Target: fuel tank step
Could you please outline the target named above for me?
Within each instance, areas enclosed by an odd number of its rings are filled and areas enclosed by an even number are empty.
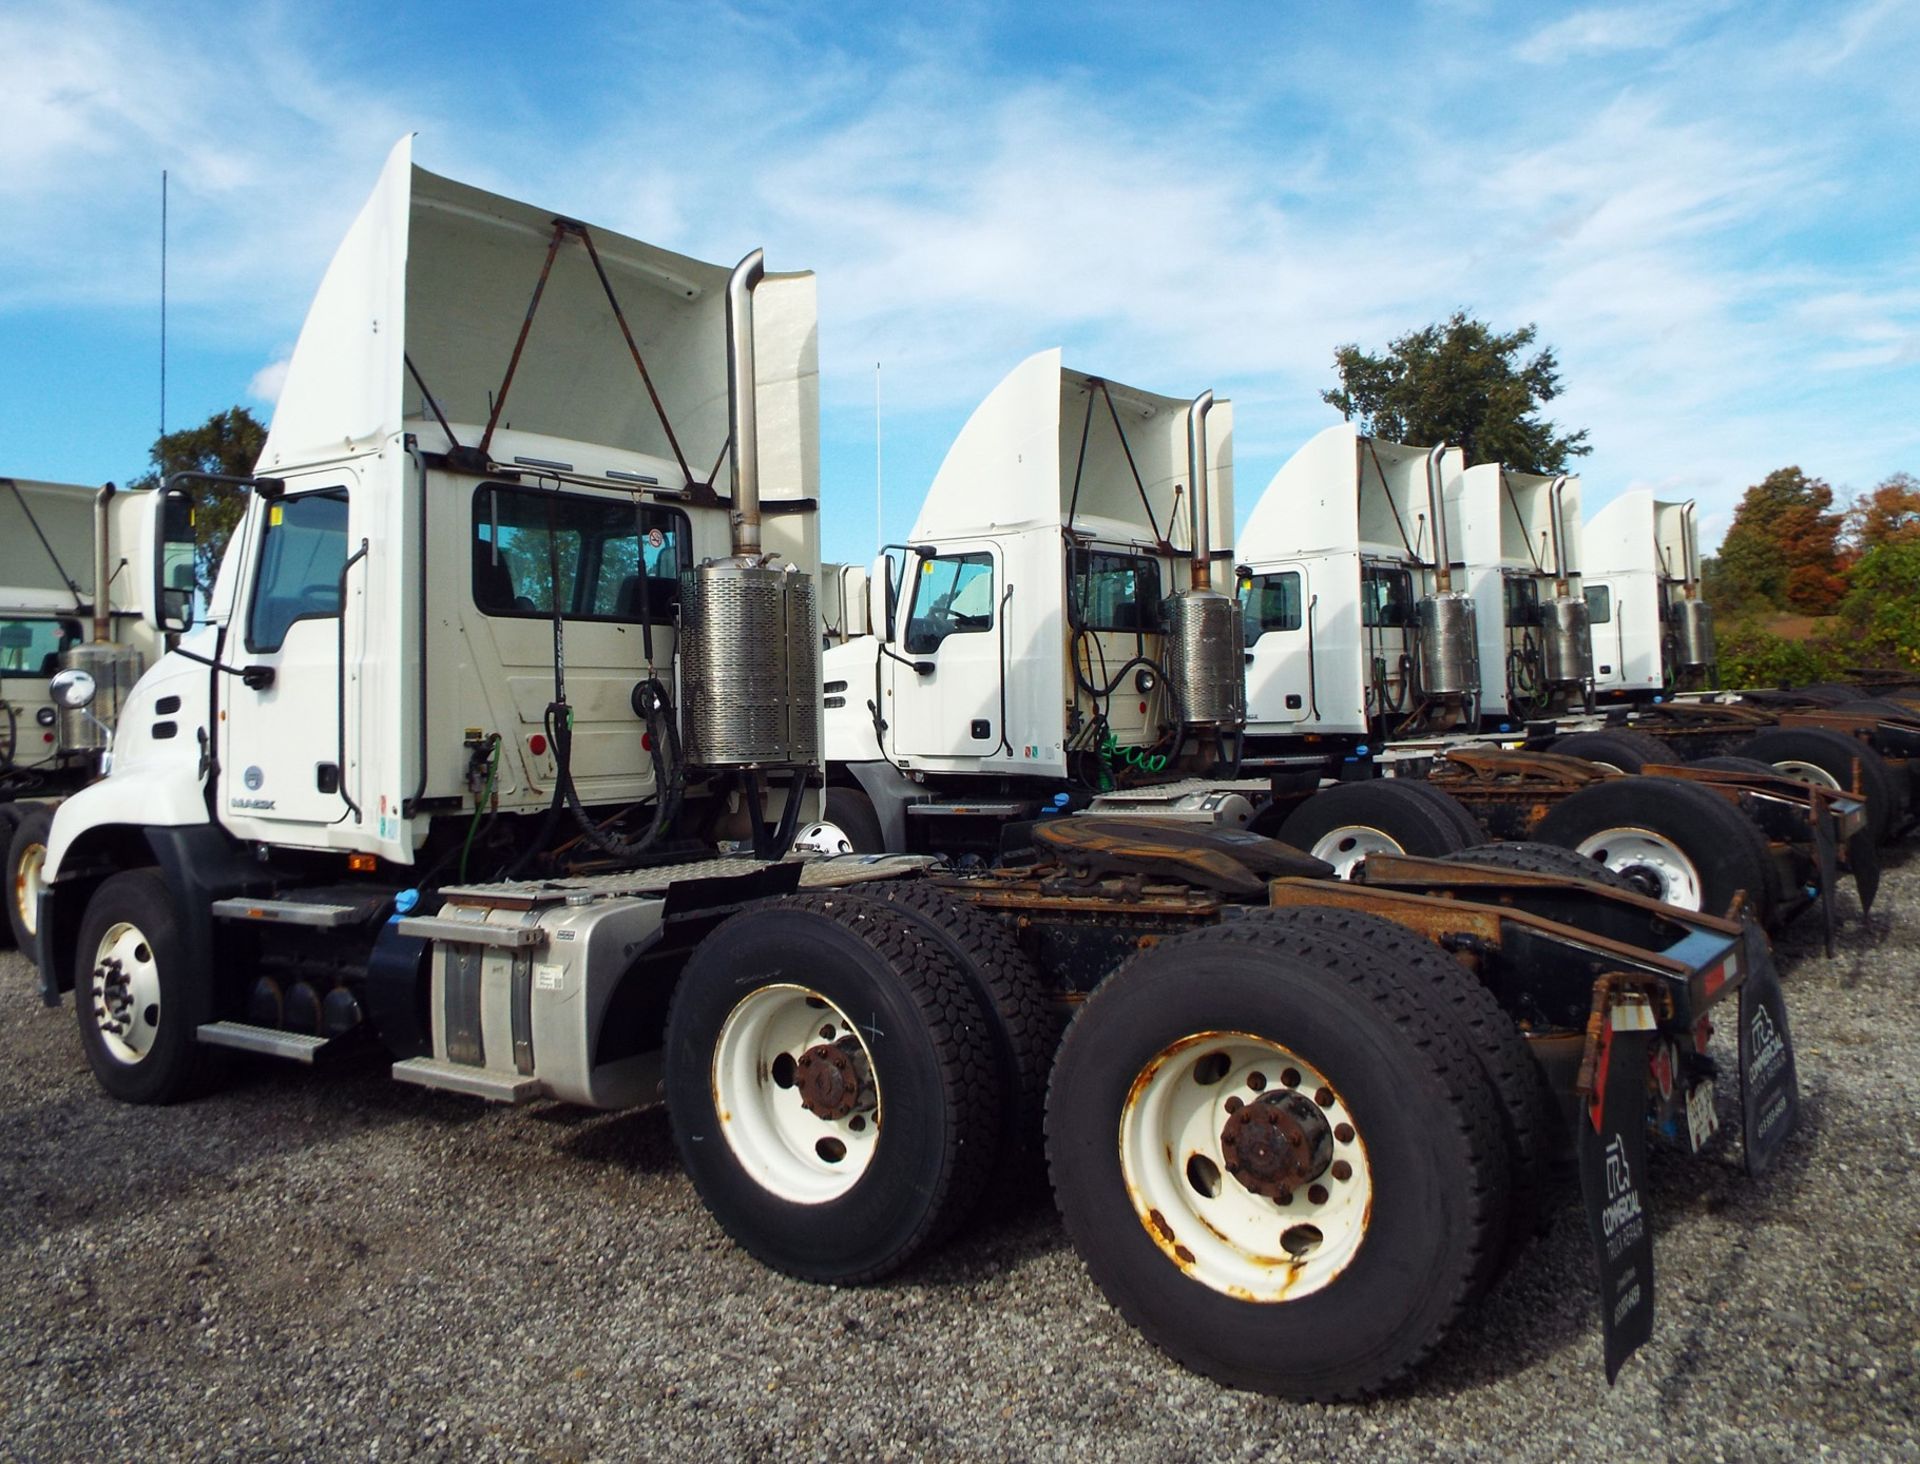
[[[198,1040],[205,1044],[261,1054],[312,1065],[319,1052],[330,1045],[330,1038],[235,1022],[224,1021],[201,1025],[197,1030]]]
[[[393,1064],[392,1078],[425,1087],[460,1093],[510,1105],[520,1105],[541,1096],[541,1085],[535,1077],[499,1074],[486,1069],[428,1058],[415,1058]]]

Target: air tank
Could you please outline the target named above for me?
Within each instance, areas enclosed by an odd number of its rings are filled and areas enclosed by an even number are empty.
[[[1594,670],[1589,609],[1582,597],[1559,596],[1543,607],[1542,622],[1543,656],[1545,679],[1550,684],[1584,684],[1592,679]]]
[[[145,667],[139,651],[105,641],[94,641],[72,647],[61,656],[61,669],[83,671],[93,678],[97,692],[87,707],[79,709],[59,708],[56,727],[57,749],[60,754],[97,753],[107,749],[110,731],[117,727],[123,706]]]
[[[817,760],[819,631],[813,579],[798,570],[734,558],[705,562],[682,578],[680,656],[686,760],[693,767],[717,768],[793,764]]]
[[[1685,668],[1701,668],[1716,664],[1716,650],[1712,611],[1709,603],[1696,599],[1684,599],[1679,602],[1678,630],[1680,661]]]
[[[1450,591],[1421,598],[1417,607],[1417,633],[1423,672],[1423,689],[1428,696],[1467,696],[1478,692],[1480,684],[1476,607],[1470,593]]]
[[[1242,610],[1236,599],[1208,589],[1178,593],[1167,600],[1168,626],[1167,669],[1182,721],[1187,725],[1237,730],[1246,720]]]

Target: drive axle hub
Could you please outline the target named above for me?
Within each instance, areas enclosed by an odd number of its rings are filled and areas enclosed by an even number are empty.
[[[1335,1136],[1316,1102],[1297,1091],[1266,1095],[1241,1107],[1227,1120],[1221,1135],[1221,1149],[1228,1173],[1250,1192],[1281,1202],[1289,1201],[1295,1189],[1318,1178],[1330,1166]]]
[[[102,1009],[99,1024],[103,1031],[118,1034],[125,1032],[132,1001],[129,977],[118,959],[110,957],[101,963],[97,973],[98,991]]]
[[[870,1068],[864,1050],[856,1039],[849,1037],[834,1043],[820,1042],[802,1054],[796,1064],[793,1083],[805,1108],[817,1117],[826,1120],[837,1120],[874,1107]]]

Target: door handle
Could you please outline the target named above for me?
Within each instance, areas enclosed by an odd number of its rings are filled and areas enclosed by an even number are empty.
[[[275,668],[270,665],[258,664],[242,668],[240,674],[244,685],[251,689],[258,690],[270,689],[274,686],[276,677]]]

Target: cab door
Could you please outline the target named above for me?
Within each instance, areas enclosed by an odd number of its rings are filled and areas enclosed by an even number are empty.
[[[890,714],[890,749],[896,757],[916,763],[989,757],[1001,749],[1003,573],[998,546],[984,545],[908,559],[909,584],[902,589],[898,649],[901,661],[887,661],[893,692]]]
[[[321,830],[342,820],[349,811],[342,787],[343,758],[352,755],[343,744],[341,642],[344,586],[350,555],[351,484],[345,479],[261,501],[246,529],[254,535],[252,584],[230,630],[225,660],[242,674],[221,676],[222,718],[219,725],[219,805],[226,823],[238,836],[295,844],[328,842]]]
[[[1237,586],[1246,641],[1246,688],[1249,731],[1310,721],[1316,714],[1310,637],[1307,629],[1308,579],[1305,565],[1287,565],[1240,574]]]

